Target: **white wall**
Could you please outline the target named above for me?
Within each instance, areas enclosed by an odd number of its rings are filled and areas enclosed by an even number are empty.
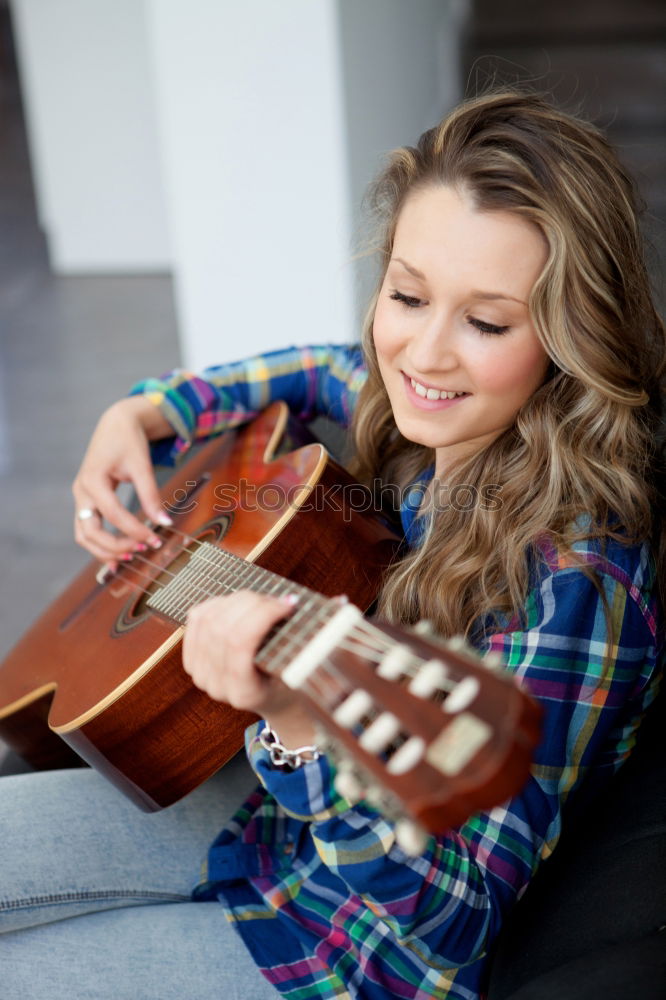
[[[357,224],[362,193],[388,148],[412,140],[458,98],[454,59],[467,0],[181,0],[12,0],[39,206],[55,271],[133,271],[172,266],[184,364],[196,367],[287,344],[355,340],[370,279],[353,257],[358,247]]]
[[[147,41],[143,2],[131,0],[12,0],[11,8],[40,221],[46,233],[51,263],[57,273],[162,270],[169,267],[170,258],[156,127],[152,71],[147,57]]]

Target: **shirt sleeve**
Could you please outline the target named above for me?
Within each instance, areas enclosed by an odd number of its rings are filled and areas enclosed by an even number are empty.
[[[159,408],[174,430],[174,437],[153,444],[153,460],[158,463],[171,464],[196,441],[202,440],[251,420],[274,400],[284,400],[294,414],[306,421],[322,415],[343,426],[348,426],[358,393],[366,378],[360,347],[356,345],[312,345],[275,351],[240,361],[207,368],[199,376],[178,368],[158,379],[150,378],[135,384],[130,394],[143,394]]]
[[[578,569],[564,568],[548,575],[531,595],[526,629],[493,634],[489,647],[504,654],[508,669],[542,704],[546,713],[543,734],[530,777],[521,794],[491,810],[474,815],[460,827],[430,838],[422,856],[409,858],[396,843],[393,826],[364,802],[352,808],[334,791],[332,765],[323,758],[289,774],[277,773],[255,740],[249,757],[260,779],[287,812],[310,821],[310,831],[320,859],[384,922],[405,947],[413,949],[422,957],[460,967],[482,956],[500,927],[503,915],[525,888],[541,860],[550,854],[559,836],[564,803],[588,771],[600,762],[617,761],[625,754],[640,715],[653,694],[657,660],[655,620],[641,594],[618,574],[602,574],[602,583],[614,627],[615,642],[609,639],[600,595],[591,580]]]

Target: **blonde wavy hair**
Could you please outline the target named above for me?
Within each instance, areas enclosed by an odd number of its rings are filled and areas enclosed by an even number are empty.
[[[595,537],[631,544],[651,538],[663,567],[663,535],[659,514],[657,433],[660,413],[660,391],[666,350],[663,324],[655,310],[644,260],[634,186],[598,128],[553,108],[542,96],[508,89],[468,100],[422,136],[416,146],[396,149],[373,187],[369,201],[378,221],[379,282],[364,325],[362,342],[369,374],[355,410],[353,429],[356,452],[353,472],[380,494],[388,483],[403,489],[435,461],[433,451],[405,439],[397,429],[378,366],[372,335],[375,306],[391,253],[398,216],[410,193],[436,184],[463,188],[478,211],[511,211],[537,225],[547,241],[548,259],[532,290],[529,304],[534,327],[551,361],[545,381],[520,410],[513,425],[474,456],[456,461],[447,482],[464,484],[479,493],[491,483],[502,503],[431,510],[424,543],[400,559],[388,574],[379,602],[379,613],[393,621],[432,620],[443,635],[472,634],[480,621],[495,622],[497,612],[523,620],[531,561],[540,559],[544,540],[575,561],[574,542]],[[600,585],[593,568],[583,565],[582,569]]]

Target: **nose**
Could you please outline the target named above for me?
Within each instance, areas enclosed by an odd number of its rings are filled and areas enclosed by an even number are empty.
[[[417,330],[413,334],[406,348],[406,357],[416,373],[426,374],[435,371],[453,371],[459,364],[456,348],[455,337],[452,327],[452,322],[444,317],[437,317],[433,316]]]

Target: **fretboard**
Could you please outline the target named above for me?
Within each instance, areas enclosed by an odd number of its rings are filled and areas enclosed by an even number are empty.
[[[267,636],[256,657],[257,666],[266,672],[281,673],[340,610],[339,604],[332,600],[208,543],[201,543],[187,563],[170,581],[150,597],[147,603],[151,609],[181,625],[185,625],[190,608],[210,598],[246,589],[272,596],[297,594],[299,601],[288,620],[279,623]]]

